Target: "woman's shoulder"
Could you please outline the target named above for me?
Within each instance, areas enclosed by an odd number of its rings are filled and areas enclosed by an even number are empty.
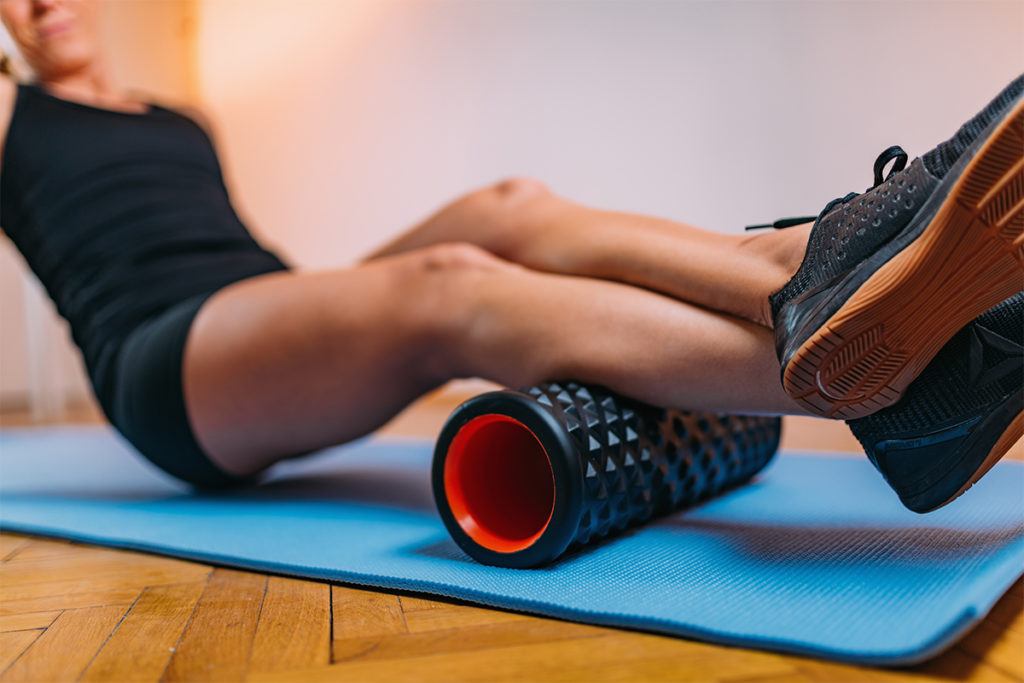
[[[199,108],[194,105],[177,101],[169,100],[165,98],[151,97],[145,96],[139,93],[132,93],[135,99],[157,105],[162,108],[171,111],[191,120],[205,132],[208,136],[212,138],[211,126],[209,120],[202,112]]]

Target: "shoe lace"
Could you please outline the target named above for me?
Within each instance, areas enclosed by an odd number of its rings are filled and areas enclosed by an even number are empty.
[[[905,151],[897,144],[886,149],[879,155],[874,163],[874,184],[864,192],[874,189],[905,168],[909,157]],[[844,196],[834,199],[828,203],[817,216],[805,216],[782,218],[771,223],[746,226],[745,230],[751,230],[771,228],[776,229],[782,229],[814,221],[815,223],[837,206],[846,203],[860,195],[856,192],[851,192]],[[894,162],[887,175],[885,169],[890,162]]]

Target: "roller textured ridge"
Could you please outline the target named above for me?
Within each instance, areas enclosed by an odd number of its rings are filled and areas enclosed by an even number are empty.
[[[570,382],[553,382],[520,390],[541,404],[566,429],[579,455],[578,462],[584,485],[584,503],[570,550],[677,508],[692,505],[748,481],[772,459],[778,446],[782,426],[779,418],[709,414],[663,409],[617,395],[602,387]]]

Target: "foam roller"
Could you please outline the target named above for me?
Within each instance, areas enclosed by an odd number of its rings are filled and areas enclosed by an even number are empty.
[[[485,564],[521,568],[548,564],[565,553],[649,519],[698,502],[749,480],[770,461],[778,447],[781,426],[778,418],[703,414],[662,409],[622,397],[600,387],[567,382],[546,384],[517,391],[505,390],[486,393],[462,403],[448,419],[436,444],[432,468],[433,493],[441,516],[454,541],[473,558]]]

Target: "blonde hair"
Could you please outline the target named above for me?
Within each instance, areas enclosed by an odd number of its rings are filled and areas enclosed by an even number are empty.
[[[6,50],[0,49],[0,75],[5,76],[16,82],[24,82],[32,79],[31,72],[20,58],[9,53]]]

